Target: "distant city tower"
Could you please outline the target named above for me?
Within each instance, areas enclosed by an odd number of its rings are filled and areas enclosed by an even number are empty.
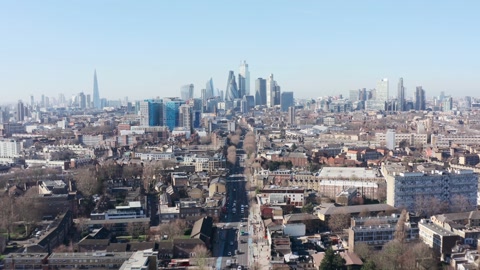
[[[101,104],[99,92],[98,85],[96,70],[94,72],[94,77],[93,94],[93,98],[94,108],[97,109],[101,109]]]

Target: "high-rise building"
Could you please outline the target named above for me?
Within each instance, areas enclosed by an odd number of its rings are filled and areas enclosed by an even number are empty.
[[[193,84],[189,84],[181,87],[180,91],[181,95],[181,98],[186,101],[192,99],[194,95],[194,86]]]
[[[239,86],[240,96],[238,97],[242,98],[245,95],[250,95],[250,74],[248,65],[245,60],[241,63],[239,73]]]
[[[139,110],[141,118],[141,122],[140,120],[142,126],[158,126],[162,124],[161,122],[162,110],[163,105],[161,100],[151,99],[150,100],[146,100],[142,101],[139,102]]]
[[[463,106],[467,109],[471,109],[472,103],[472,97],[470,96],[465,96],[465,106]]]
[[[287,112],[289,107],[294,106],[294,97],[293,92],[282,92],[281,95],[281,111],[286,112]]]
[[[270,75],[266,82],[266,103],[267,107],[272,107],[275,105],[275,101],[276,93],[280,94],[280,88],[277,84],[273,77],[273,74],[270,74]]]
[[[295,124],[295,108],[296,107],[292,106],[288,108],[288,123],[291,125]]]
[[[444,112],[452,111],[453,109],[453,101],[452,97],[448,96],[444,96],[443,99],[442,106],[443,104],[442,108]]]
[[[280,105],[281,103],[281,90],[280,86],[276,85],[275,84],[274,90],[275,88],[274,93],[274,105]]]
[[[236,82],[234,73],[233,71],[229,71],[229,75],[228,78],[226,91],[225,96],[225,101],[228,102],[233,102],[235,99],[239,98],[239,94]]]
[[[377,82],[377,85],[375,91],[372,91],[372,99],[367,100],[366,105],[366,109],[369,110],[385,110],[386,104],[388,100],[389,94],[389,88],[388,79],[385,78]]]
[[[32,94],[30,97],[30,106],[33,107],[34,107],[34,97]]]
[[[397,106],[397,111],[405,111],[405,88],[403,82],[403,78],[400,78],[398,84],[398,90],[397,97],[398,101]]]
[[[82,92],[81,91],[78,95],[78,107],[82,109],[85,109],[86,107],[87,102],[86,101],[86,97],[84,93]]]
[[[389,86],[388,79],[385,78],[377,82],[376,95],[375,99],[378,101],[382,101],[386,103],[388,101],[389,95]]]
[[[353,102],[358,101],[359,99],[359,90],[350,90],[349,93],[349,100]]]
[[[178,98],[166,98],[162,101],[164,102],[163,123],[166,126],[171,130],[175,129],[174,128],[179,126],[179,122],[180,122],[179,118],[180,116],[179,111],[179,107],[186,102]]]
[[[23,102],[20,100],[19,99],[17,106],[17,121],[24,121],[25,119],[25,108]]]
[[[86,106],[87,108],[91,108],[92,106],[91,96],[92,95],[88,94],[86,96]]]
[[[416,87],[415,96],[415,110],[424,110],[426,109],[425,90],[421,87],[423,86],[418,86]]]
[[[394,150],[396,146],[396,131],[393,129],[388,129],[385,136],[386,140],[386,148],[390,150]]]
[[[208,80],[206,84],[205,95],[205,100],[206,100],[215,96],[214,86],[213,84],[213,80],[211,77],[210,80]]]
[[[40,106],[44,108],[46,106],[45,101],[45,97],[42,93],[41,98],[41,102]]]
[[[255,82],[255,104],[258,105],[266,105],[266,80],[262,78],[258,78]]]
[[[93,93],[93,101],[94,107],[95,109],[99,109],[103,108],[101,106],[100,96],[99,93],[98,84],[96,70],[94,72],[94,76]]]
[[[178,126],[181,127],[183,127],[190,131],[191,131],[193,126],[192,123],[193,118],[192,115],[192,106],[191,106],[187,104],[182,104],[179,108],[179,122]]]

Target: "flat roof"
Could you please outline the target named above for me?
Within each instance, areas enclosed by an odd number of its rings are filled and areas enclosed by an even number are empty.
[[[356,179],[367,178],[381,178],[381,176],[377,176],[378,171],[370,169],[359,167],[323,167],[318,174],[319,177],[326,178],[338,178],[351,179],[358,178]]]

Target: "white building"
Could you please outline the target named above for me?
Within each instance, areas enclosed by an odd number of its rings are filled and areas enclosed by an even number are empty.
[[[386,145],[387,149],[392,150],[394,150],[397,144],[396,145],[395,134],[396,134],[395,130],[391,129],[388,129],[386,133]]]
[[[18,157],[20,154],[22,149],[21,144],[19,141],[12,139],[3,139],[1,140],[0,141],[0,157],[3,158],[11,158]]]
[[[427,134],[405,133],[397,133],[394,131],[389,133],[390,129],[385,133],[377,133],[375,134],[376,140],[379,144],[384,144],[388,147],[388,140],[392,141],[392,139],[394,135],[394,139],[395,147],[399,146],[402,141],[406,142],[407,144],[411,146],[418,145],[423,145],[427,144],[428,135]]]

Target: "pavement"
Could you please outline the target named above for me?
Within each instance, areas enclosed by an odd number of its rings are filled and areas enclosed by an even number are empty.
[[[261,218],[260,207],[256,202],[251,204],[249,219],[249,237],[249,269],[270,269],[270,254],[271,256],[270,246],[266,237],[265,229],[264,224]]]

